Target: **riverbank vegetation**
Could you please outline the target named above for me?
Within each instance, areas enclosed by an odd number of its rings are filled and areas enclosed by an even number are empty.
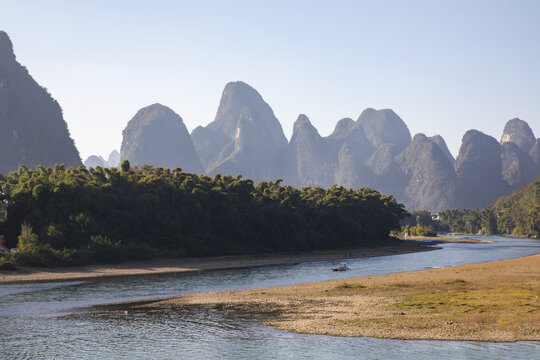
[[[385,338],[495,341],[540,340],[540,254],[522,258],[403,273],[345,279],[268,288],[191,294],[165,299],[158,299],[105,306],[102,310],[135,312],[159,309],[184,308],[209,308],[247,311],[265,316],[265,324],[281,329],[300,333],[323,334],[338,336],[368,336]]]
[[[533,236],[540,237],[540,177],[532,183],[517,189],[511,194],[497,200],[493,207],[498,214],[497,221],[497,226],[500,233],[512,234],[526,236]]]
[[[48,266],[67,264],[77,265],[90,263],[145,259],[163,256],[207,256],[256,253],[284,252],[347,247],[372,246],[389,242],[389,231],[399,228],[399,222],[406,214],[404,208],[392,197],[367,188],[349,190],[339,186],[329,188],[307,187],[300,189],[282,185],[280,180],[254,183],[250,180],[237,177],[217,175],[211,177],[162,168],[146,166],[133,168],[125,161],[120,168],[66,168],[62,165],[46,168],[41,165],[32,170],[23,166],[6,176],[0,176],[1,196],[6,212],[0,224],[0,235],[4,235],[9,248],[18,247],[17,251],[0,257],[5,266],[21,265]]]
[[[419,224],[418,224],[414,226],[410,226],[408,225],[402,226],[400,231],[396,232],[396,235],[405,236],[405,235],[410,236],[434,237],[438,234],[434,231],[432,226],[426,226]]]
[[[409,216],[401,220],[402,232],[405,226],[409,229],[419,226],[424,227],[430,227],[437,232],[448,232],[489,235],[494,234],[535,237],[540,237],[540,177],[533,183],[520,187],[511,194],[500,198],[492,205],[483,209],[450,209],[434,214],[424,210],[411,212]]]

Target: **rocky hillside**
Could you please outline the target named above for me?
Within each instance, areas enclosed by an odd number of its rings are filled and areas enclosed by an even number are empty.
[[[70,135],[62,114],[62,110],[56,100],[41,86],[32,78],[27,69],[18,62],[14,53],[12,44],[6,32],[0,31],[0,172],[5,174],[10,171],[16,170],[19,164],[23,164],[30,168],[40,164],[47,166],[62,162],[67,166],[77,166],[81,165],[79,154]]]
[[[501,138],[501,144],[510,142],[515,144],[524,151],[527,152],[534,146],[536,140],[532,130],[526,122],[518,118],[515,118],[508,121],[505,126]]]
[[[498,141],[494,138],[476,130],[469,130],[463,137],[461,147],[455,165],[456,172],[458,179],[458,189],[456,197],[458,207],[467,208],[478,208],[487,206],[491,203],[498,197],[509,192],[509,188],[503,179],[502,172],[501,147]]]
[[[502,151],[502,170],[504,179],[513,189],[521,184],[527,184],[533,181],[537,177],[540,170],[540,139],[536,139],[532,130],[526,121],[516,118],[508,121],[504,128],[501,139]]]
[[[193,143],[181,117],[169,108],[160,104],[154,104],[139,110],[129,122],[123,132],[123,139],[121,149],[121,158],[129,160],[132,165],[155,165],[173,169],[179,167],[186,171],[201,173],[203,169],[194,148]]]
[[[454,159],[441,135],[428,137],[419,133],[412,138],[406,123],[391,109],[378,110],[369,108],[363,111],[356,121],[347,117],[338,121],[332,134],[323,138],[306,115],[301,114],[295,122],[291,139],[288,143],[280,124],[273,111],[256,90],[242,82],[231,82],[225,86],[215,119],[205,127],[199,126],[191,134],[196,155],[192,151],[188,137],[184,131],[181,137],[168,138],[173,132],[162,127],[157,121],[151,126],[144,125],[152,118],[160,118],[162,113],[180,123],[181,119],[168,108],[156,105],[140,110],[125,130],[121,157],[130,159],[135,164],[152,164],[181,166],[180,153],[200,165],[208,175],[220,174],[241,175],[255,181],[281,179],[287,184],[298,186],[312,186],[327,187],[336,184],[351,188],[369,187],[394,196],[411,210],[426,209],[435,212],[450,208],[482,208],[521,185],[531,182],[540,173],[540,142],[525,121],[513,118],[506,125],[500,142],[478,130],[470,130],[464,135],[458,157]],[[150,148],[160,146],[160,152],[152,152]],[[187,147],[181,151],[174,147],[180,144]]]
[[[540,139],[536,139],[527,122],[514,118],[506,124],[500,141],[477,130],[470,130],[464,135],[458,156],[455,160],[440,134],[429,137],[419,133],[412,137],[406,124],[392,109],[377,110],[369,108],[363,111],[356,121],[350,118],[344,118],[338,121],[331,135],[322,137],[306,115],[300,114],[295,122],[291,139],[288,143],[280,124],[273,111],[256,90],[242,82],[231,82],[225,86],[215,119],[205,127],[199,126],[192,133],[190,139],[180,117],[171,110],[158,104],[140,110],[124,130],[124,141],[122,147],[122,159],[128,159],[134,164],[154,164],[171,167],[181,166],[191,171],[198,169],[209,175],[220,174],[241,175],[254,181],[281,179],[289,185],[328,187],[336,184],[351,188],[369,187],[394,196],[410,210],[423,209],[435,212],[451,208],[483,208],[521,185],[531,182],[540,173]]]
[[[408,204],[408,208],[415,209],[442,209],[455,206],[457,177],[452,162],[448,156],[438,143],[427,137],[423,134],[416,134],[412,141],[395,159],[396,163],[400,166],[407,181],[403,193],[404,202]]]
[[[269,106],[258,92],[246,83],[238,81],[229,83],[225,86],[214,121],[205,127],[199,126],[191,134],[195,148],[207,173],[211,174],[215,173],[240,174],[253,177],[259,180],[272,178],[272,170],[280,149],[286,148],[287,142],[280,123]]]
[[[337,155],[335,152],[311,123],[306,115],[301,114],[294,124],[293,133],[290,141],[282,155],[282,160],[276,165],[278,168],[276,173],[288,183],[303,186],[307,185],[325,187],[331,187],[335,182],[335,172],[337,168]]]

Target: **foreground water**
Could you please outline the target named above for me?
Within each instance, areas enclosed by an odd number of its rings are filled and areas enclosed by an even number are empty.
[[[305,263],[294,265],[200,272],[192,274],[139,276],[80,281],[6,285],[0,285],[0,359],[290,359],[318,358],[331,359],[434,359],[441,358],[464,359],[536,359],[540,353],[540,342],[492,343],[449,341],[408,341],[367,338],[342,338],[323,336],[294,334],[259,325],[261,319],[238,312],[212,310],[182,310],[154,311],[130,314],[110,314],[88,313],[88,306],[111,302],[216,290],[249,288],[397,272],[511,258],[533,254],[540,251],[540,240],[486,237],[497,242],[493,244],[442,244],[442,250],[419,253],[360,259],[346,259],[351,271],[337,274],[329,269],[338,262],[333,261]]]

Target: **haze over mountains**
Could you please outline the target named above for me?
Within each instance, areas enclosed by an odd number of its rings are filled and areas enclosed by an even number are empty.
[[[89,156],[83,163],[87,168],[100,166],[103,167],[119,167],[120,163],[121,156],[118,150],[113,150],[109,155],[106,161],[102,156],[94,155]]]
[[[206,174],[240,174],[255,181],[282,179],[285,183],[297,186],[317,186],[326,187],[337,184],[352,188],[370,187],[395,196],[410,209],[425,209],[436,211],[448,208],[478,208],[486,206],[518,186],[533,181],[540,171],[539,142],[526,122],[519,119],[509,120],[500,141],[477,130],[470,130],[464,135],[458,158],[454,159],[440,135],[429,137],[419,133],[412,137],[406,124],[393,110],[365,109],[356,121],[349,118],[339,120],[333,133],[323,138],[306,115],[300,114],[295,122],[291,139],[288,143],[280,124],[271,108],[257,91],[241,81],[226,84],[214,121],[204,127],[200,126],[193,130],[190,138],[186,135],[185,126],[178,115],[169,115],[175,118],[174,129],[184,134],[182,155],[175,155],[176,165],[192,172],[199,160]],[[180,144],[168,140],[173,128],[156,126],[152,131],[145,131],[146,146],[126,130],[123,135],[122,158],[140,164],[141,160],[125,152],[125,144],[143,149],[147,156],[142,163],[164,165],[165,154],[179,154]],[[158,146],[164,155],[152,154]],[[150,119],[139,118],[143,122]]]
[[[179,115],[165,105],[153,104],[139,110],[125,126],[120,153],[113,151],[107,160],[93,155],[84,162],[87,167],[118,166],[120,159],[127,159],[134,165],[153,165],[174,168],[179,167],[194,173],[242,175],[255,181],[282,179],[285,183],[297,186],[330,186],[337,184],[352,188],[369,187],[394,196],[409,209],[425,209],[436,211],[448,208],[479,208],[488,205],[520,185],[533,181],[540,173],[540,142],[525,121],[513,118],[506,124],[500,141],[477,130],[465,132],[457,159],[453,158],[441,136],[428,137],[423,134],[411,135],[406,123],[391,109],[376,110],[371,108],[364,110],[356,120],[345,118],[338,121],[332,134],[323,138],[304,113],[295,122],[291,139],[287,141],[280,123],[272,109],[258,92],[246,83],[238,81],[226,85],[214,120],[206,126],[199,126],[190,134]],[[0,33],[0,173],[15,170],[20,163],[29,166],[63,163],[69,166],[81,165],[78,152],[70,136],[59,105],[28,73],[16,60],[10,40],[4,32]]]

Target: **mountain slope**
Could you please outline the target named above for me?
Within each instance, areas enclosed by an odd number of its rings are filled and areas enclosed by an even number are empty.
[[[328,144],[321,136],[305,115],[301,113],[294,124],[293,133],[290,142],[286,149],[287,157],[293,164],[292,175],[292,183],[296,185],[309,185],[314,186],[329,187],[334,184],[334,175],[336,167],[337,155]]]
[[[376,110],[369,108],[364,110],[357,121],[362,128],[365,135],[375,149],[384,144],[395,144],[400,152],[407,147],[411,141],[411,136],[408,128],[404,121],[393,111],[389,109]]]
[[[180,167],[186,171],[202,173],[202,166],[196,153],[191,139],[181,117],[169,108],[160,104],[154,104],[139,110],[129,122],[123,132],[123,139],[121,149],[121,158],[129,160],[132,165],[153,165],[171,168]]]
[[[515,188],[520,185],[532,182],[538,175],[538,167],[534,162],[531,156],[516,144],[512,142],[504,142],[501,146],[502,153],[501,154],[503,178],[510,187]]]
[[[272,174],[272,167],[277,155],[277,151],[269,133],[270,131],[265,125],[264,119],[260,115],[249,108],[245,106],[239,114],[235,139],[226,146],[220,153],[215,165],[211,166],[207,172],[210,174],[219,174],[240,175],[252,179],[257,182],[263,180],[271,180],[275,177]]]
[[[536,140],[532,131],[527,122],[524,121],[518,118],[515,118],[508,121],[505,126],[501,138],[501,144],[508,142],[514,143],[525,152],[527,152],[531,149],[534,144]]]
[[[191,133],[195,148],[204,166],[206,173],[211,174],[219,173],[234,175],[240,174],[246,177],[252,177],[254,181],[267,180],[273,178],[275,164],[279,154],[287,145],[287,140],[284,134],[280,123],[269,106],[258,92],[246,83],[238,81],[228,83],[224,88],[215,120],[205,127],[198,127]]]
[[[31,167],[41,164],[48,166],[57,163],[63,163],[67,166],[81,166],[81,159],[68,130],[67,125],[63,118],[62,111],[56,100],[30,76],[26,68],[17,62],[10,39],[5,32],[0,31],[0,172],[5,173],[17,169],[19,163]]]
[[[256,120],[256,127],[249,132],[253,134],[259,130],[259,137],[264,134],[273,149],[282,149],[288,144],[280,123],[270,107],[256,90],[244,82],[238,81],[226,84],[222,94],[215,120],[205,127],[197,127],[192,133],[192,137],[195,148],[207,172],[214,173],[217,168],[226,169],[227,165],[220,164],[231,155],[231,149],[235,147],[233,143],[238,139],[239,125],[241,118],[245,120],[247,115]],[[251,163],[242,164],[240,159],[232,160],[238,165],[233,167],[245,173],[252,173],[250,166],[255,165]],[[247,159],[252,156],[241,156]]]
[[[464,134],[458,157],[455,163],[455,167],[458,180],[458,184],[456,206],[464,208],[482,208],[487,206],[500,196],[508,193],[510,189],[503,179],[502,174],[501,147],[497,140],[476,130],[469,130]]]
[[[450,161],[453,166],[455,162],[455,160],[453,156],[450,152],[445,141],[443,137],[439,135],[434,135],[436,136],[429,137],[429,139],[439,146],[439,147]]]
[[[429,209],[436,212],[442,210],[453,207],[457,180],[453,165],[447,155],[441,148],[439,144],[422,134],[416,134],[410,145],[401,153],[396,157],[396,161],[399,165],[409,180],[404,190],[405,199],[404,200],[411,209]]]

